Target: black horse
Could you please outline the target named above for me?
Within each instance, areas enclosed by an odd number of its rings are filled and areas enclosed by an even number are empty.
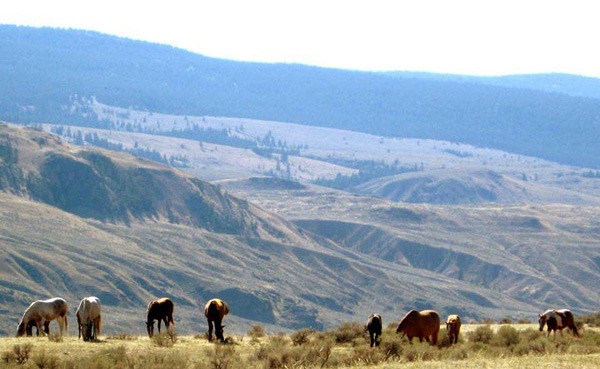
[[[377,346],[378,348],[380,341],[380,337],[382,333],[382,327],[383,325],[381,316],[377,314],[372,314],[368,317],[367,328],[370,338],[370,347]]]

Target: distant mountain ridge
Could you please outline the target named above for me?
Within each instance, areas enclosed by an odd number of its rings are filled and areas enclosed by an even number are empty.
[[[504,87],[487,83],[400,77],[392,78],[387,74],[349,71],[285,64],[244,63],[208,58],[170,47],[83,31],[0,26],[0,84],[5,90],[0,96],[0,119],[16,122],[45,122],[103,127],[104,123],[88,110],[78,110],[75,103],[79,97],[95,96],[100,102],[110,105],[164,113],[254,118],[347,129],[381,135],[438,139],[465,143],[539,157],[562,163],[600,168],[600,100],[522,88],[526,83],[506,82]]]

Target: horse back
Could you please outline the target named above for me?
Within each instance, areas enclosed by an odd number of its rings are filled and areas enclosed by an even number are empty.
[[[367,328],[369,332],[381,334],[382,330],[382,320],[380,315],[376,314],[371,314],[368,319]]]
[[[212,320],[222,320],[223,316],[229,314],[229,309],[226,303],[219,299],[212,299],[205,305],[205,315],[207,319]]]

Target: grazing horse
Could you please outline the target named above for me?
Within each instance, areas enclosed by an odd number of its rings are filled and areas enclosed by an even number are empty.
[[[46,323],[56,319],[58,323],[61,337],[67,328],[67,313],[68,309],[66,301],[61,298],[52,298],[45,300],[38,300],[34,302],[28,307],[23,315],[18,327],[16,336],[20,337],[29,332],[28,327],[32,321],[34,321],[39,335],[43,327],[46,332]]]
[[[370,339],[370,347],[374,346],[379,347],[380,341],[380,337],[382,333],[382,327],[383,325],[381,316],[377,314],[372,314],[368,316],[367,329],[369,333]]]
[[[101,333],[102,322],[101,315],[101,307],[99,299],[92,296],[82,299],[77,310],[76,315],[78,323],[79,337],[83,336],[83,341],[96,340]]]
[[[425,310],[420,312],[415,310],[412,310],[406,314],[399,323],[395,333],[401,332],[408,337],[410,343],[412,344],[412,337],[418,337],[420,342],[422,342],[424,338],[433,345],[437,344],[438,335],[440,327],[440,321],[438,313],[432,310]]]
[[[161,328],[161,321],[164,321],[167,330],[172,336],[175,323],[173,318],[174,304],[171,299],[165,297],[150,301],[147,308],[147,317],[146,324],[149,337],[152,338],[154,331],[154,321],[158,319],[158,331],[160,334]]]
[[[450,340],[450,344],[458,342],[458,338],[461,326],[461,320],[459,316],[457,315],[449,315],[447,318],[446,323],[447,335]]]
[[[562,330],[565,328],[569,328],[573,332],[574,336],[580,337],[576,326],[574,322],[574,317],[571,311],[567,309],[562,309],[558,310],[549,310],[539,315],[539,330],[543,332],[544,325],[547,325],[548,337],[553,330],[554,332],[554,337],[556,334],[556,330],[560,330],[562,336]]]
[[[212,341],[213,323],[214,321],[215,333],[218,341],[224,342],[223,329],[226,326],[222,325],[222,318],[229,313],[229,308],[227,304],[223,301],[219,299],[215,298],[208,301],[206,305],[204,311],[206,319],[207,317],[209,331],[208,332],[208,342]]]

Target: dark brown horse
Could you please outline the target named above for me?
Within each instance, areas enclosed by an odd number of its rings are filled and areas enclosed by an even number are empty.
[[[576,326],[574,322],[574,317],[571,311],[567,309],[562,309],[558,310],[549,310],[539,315],[539,330],[543,332],[544,325],[547,325],[548,337],[553,330],[555,336],[558,329],[561,333],[564,328],[568,328],[572,331],[575,336],[579,337],[578,331]]]
[[[207,317],[209,331],[208,332],[208,341],[211,342],[212,340],[213,324],[214,322],[215,334],[218,341],[224,342],[223,329],[225,327],[222,323],[223,317],[229,313],[229,308],[227,304],[223,301],[215,298],[208,301],[206,305],[204,311],[206,319]]]
[[[372,314],[368,316],[367,329],[369,333],[370,339],[370,347],[376,346],[378,347],[380,343],[380,337],[382,333],[382,329],[383,325],[381,316],[377,314]]]
[[[415,310],[410,310],[402,319],[398,325],[395,333],[399,333],[401,332],[408,337],[410,343],[412,344],[412,337],[418,337],[420,342],[422,342],[424,338],[433,345],[437,344],[438,335],[440,327],[440,322],[439,315],[434,310],[425,310],[420,312]]]
[[[158,320],[158,332],[161,333],[161,321],[164,321],[167,330],[172,336],[175,323],[173,318],[174,304],[171,299],[165,297],[150,301],[147,308],[147,319],[145,322],[147,326],[147,331],[150,338],[153,338],[154,328],[154,321]]]

